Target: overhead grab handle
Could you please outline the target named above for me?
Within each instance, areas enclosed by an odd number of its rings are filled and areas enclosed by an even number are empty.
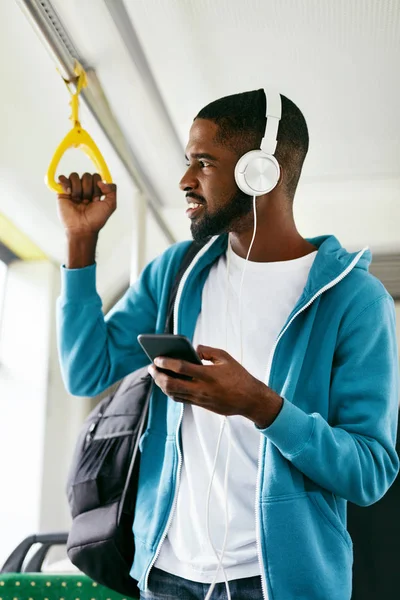
[[[63,78],[67,88],[72,97],[70,103],[72,110],[70,119],[73,123],[73,127],[66,135],[57,148],[48,168],[45,178],[46,185],[53,191],[59,193],[63,193],[63,189],[60,183],[57,183],[55,179],[57,168],[62,157],[68,149],[74,147],[82,150],[91,160],[94,164],[103,181],[107,183],[112,183],[111,175],[104,159],[100,151],[90,135],[81,126],[79,119],[79,101],[78,97],[82,88],[87,86],[87,79],[85,71],[77,60],[74,71],[78,79],[75,93],[72,93],[68,84],[71,83]]]

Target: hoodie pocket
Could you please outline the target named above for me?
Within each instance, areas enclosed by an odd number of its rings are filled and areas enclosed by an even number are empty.
[[[327,504],[320,492],[310,492],[282,498],[275,497],[261,503],[261,509],[263,534],[262,541],[262,549],[266,573],[268,574],[273,598],[291,598],[299,600],[350,600],[351,594],[353,557],[350,537],[338,517]]]
[[[317,492],[309,493],[309,497],[319,511],[323,520],[336,532],[345,544],[352,550],[353,544],[350,536],[346,529],[337,515],[335,511],[333,511],[323,496],[323,495]]]

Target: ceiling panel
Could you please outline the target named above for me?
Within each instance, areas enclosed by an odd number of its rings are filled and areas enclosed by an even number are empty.
[[[195,0],[188,1],[168,0],[126,1],[126,5],[166,103],[184,143],[193,117],[207,103],[221,96],[271,85],[290,98],[303,110],[309,125],[311,144],[303,175],[311,181],[329,178],[333,175],[354,176],[396,176],[400,174],[400,113],[399,109],[400,3],[396,0],[268,0],[229,1]]]

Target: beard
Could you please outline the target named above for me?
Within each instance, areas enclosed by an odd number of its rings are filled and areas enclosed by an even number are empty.
[[[253,198],[238,189],[236,193],[226,205],[218,209],[212,214],[207,211],[207,205],[204,206],[203,213],[201,217],[197,219],[193,219],[190,227],[193,240],[198,243],[204,243],[214,236],[229,232],[233,230],[238,231],[241,229],[240,222],[245,217],[252,213],[253,205]]]

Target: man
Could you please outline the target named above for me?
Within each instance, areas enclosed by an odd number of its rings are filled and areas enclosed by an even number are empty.
[[[239,190],[234,177],[235,164],[246,151],[259,148],[265,130],[266,96],[263,89],[225,97],[206,106],[193,121],[186,150],[188,167],[179,185],[186,196],[193,240],[205,243],[186,273],[176,298],[175,331],[192,339],[199,354],[208,364],[197,366],[164,358],[148,367],[158,386],[153,394],[148,427],[141,441],[141,466],[134,526],[136,553],[131,573],[139,582],[142,599],[205,598],[227,542],[213,597],[223,598],[225,575],[232,599],[268,598],[276,600],[348,600],[351,595],[352,543],[346,528],[346,501],[368,506],[383,496],[399,471],[395,449],[398,391],[397,349],[393,300],[379,281],[369,274],[370,251],[348,254],[333,235],[305,240],[296,229],[292,204],[309,143],[305,118],[293,102],[283,96],[275,157],[281,167],[277,187],[256,199],[257,230],[242,289],[242,276],[255,224],[251,197]],[[137,341],[138,333],[163,333],[169,289],[189,243],[176,244],[145,268],[141,276],[104,320],[95,286],[95,251],[98,233],[116,207],[116,186],[102,183],[98,175],[60,177],[65,193],[59,196],[59,212],[68,236],[68,263],[62,268],[63,286],[58,305],[60,359],[66,386],[74,395],[94,395],[148,362]],[[193,377],[190,382],[166,376],[157,366]],[[224,474],[230,448],[231,458],[227,481]],[[225,541],[225,518],[229,521]]]

